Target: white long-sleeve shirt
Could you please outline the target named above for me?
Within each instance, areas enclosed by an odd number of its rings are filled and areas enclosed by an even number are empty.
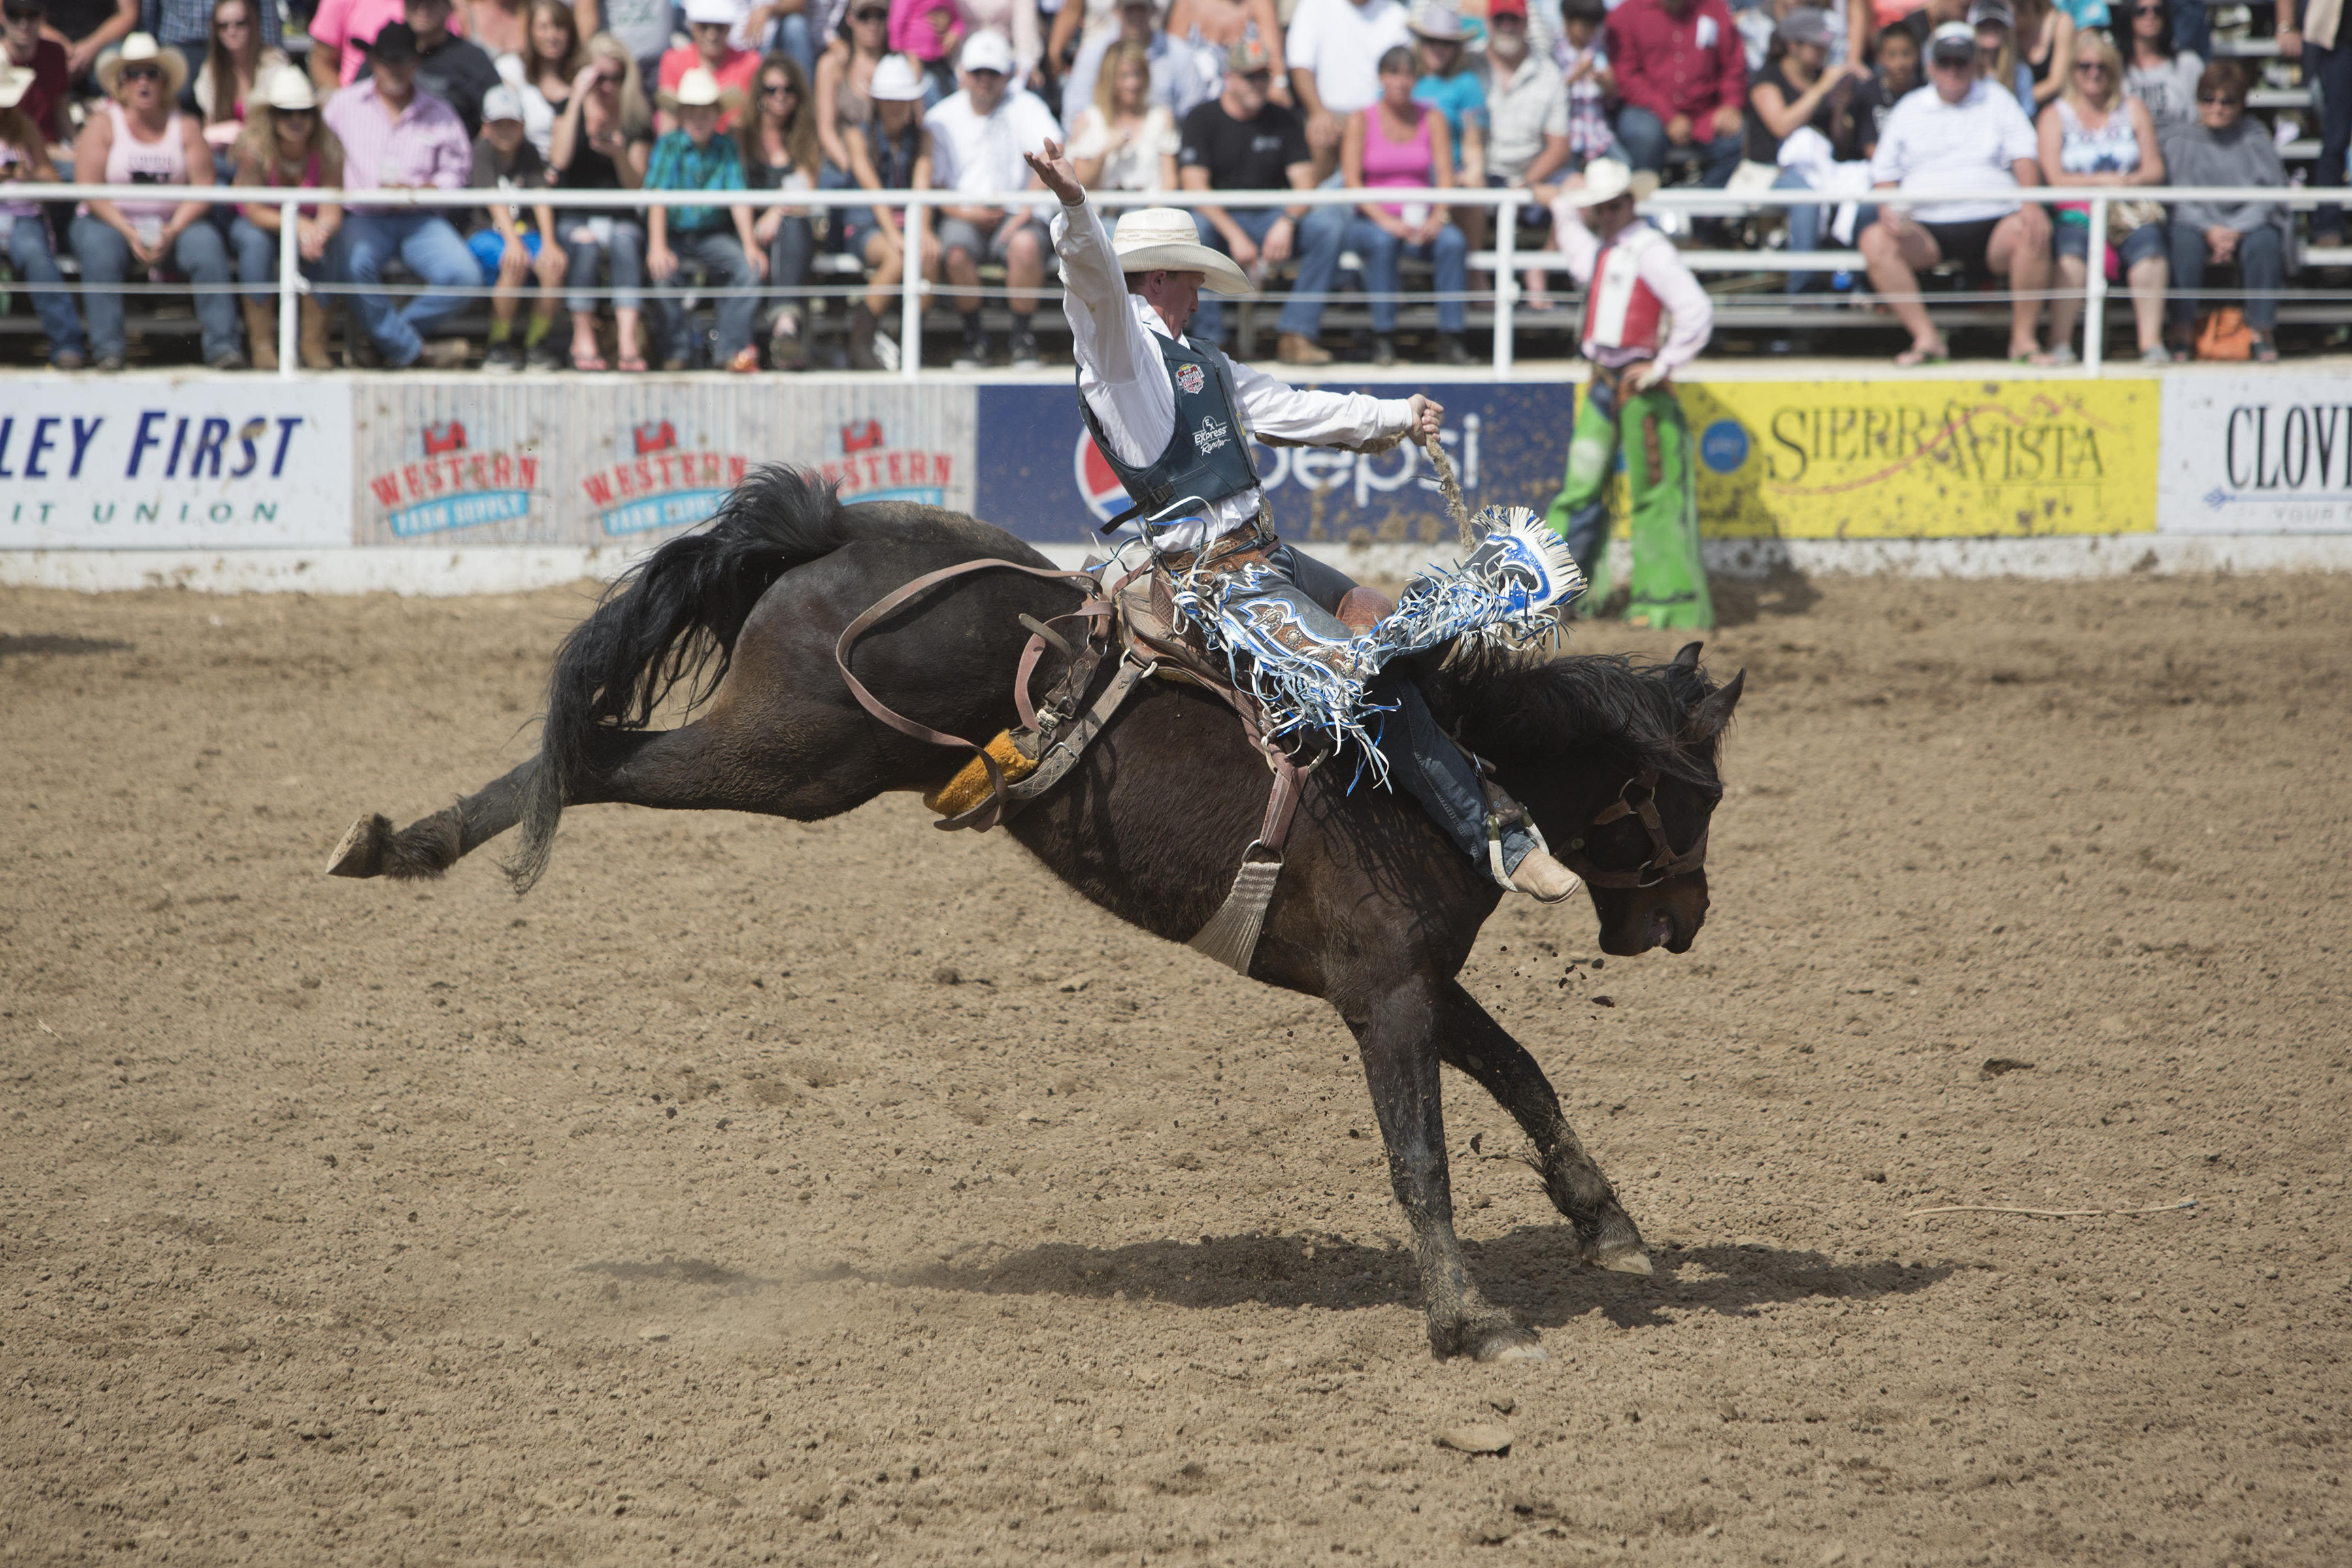
[[[1133,467],[1148,466],[1164,452],[1176,429],[1175,390],[1154,337],[1172,338],[1163,320],[1141,298],[1129,293],[1108,235],[1091,203],[1060,206],[1053,222],[1053,238],[1061,261],[1065,311],[1071,328],[1079,388],[1117,458]],[[1411,429],[1410,401],[1295,389],[1242,363],[1234,364],[1242,417],[1254,434],[1307,444],[1360,447]],[[1207,518],[1155,530],[1163,549],[1189,551],[1255,521],[1262,495],[1255,487],[1214,504]]]
[[[1696,358],[1712,335],[1712,302],[1689,268],[1682,263],[1671,245],[1643,246],[1637,257],[1636,273],[1669,314],[1668,336],[1654,354],[1641,348],[1606,348],[1588,342],[1582,349],[1587,358],[1615,371],[1640,359],[1652,359],[1669,374]],[[1589,287],[1603,246],[1583,221],[1581,210],[1563,204],[1555,211],[1555,241],[1579,287]],[[1646,225],[1646,220],[1636,218],[1633,223]]]

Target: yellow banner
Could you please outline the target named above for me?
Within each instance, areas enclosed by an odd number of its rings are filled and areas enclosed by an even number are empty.
[[[2161,382],[2151,378],[2115,382],[1698,382],[1678,385],[1696,449],[1701,528],[1709,537],[1816,538],[1976,538],[2144,532],[2154,530]]]

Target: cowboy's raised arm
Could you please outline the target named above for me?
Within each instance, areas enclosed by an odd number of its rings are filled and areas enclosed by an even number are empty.
[[[1286,444],[1316,445],[1371,452],[1386,451],[1401,441],[1435,434],[1441,429],[1444,407],[1422,393],[1404,399],[1378,399],[1360,393],[1347,394],[1295,388],[1262,371],[1235,361],[1235,388],[1251,431],[1258,438]]]
[[[1061,264],[1065,313],[1072,329],[1074,359],[1107,385],[1131,381],[1139,366],[1156,366],[1160,356],[1128,300],[1127,287],[1109,238],[1061,143],[1047,140],[1040,152],[1023,154],[1038,179],[1060,201],[1050,229]]]

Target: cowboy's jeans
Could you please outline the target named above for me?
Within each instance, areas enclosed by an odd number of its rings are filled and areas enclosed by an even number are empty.
[[[1419,802],[1460,850],[1483,865],[1486,859],[1485,797],[1475,768],[1435,722],[1418,689],[1401,674],[1390,670],[1375,677],[1366,687],[1366,707],[1371,711],[1366,722],[1389,765],[1392,782]],[[1268,579],[1253,597],[1281,597],[1317,636],[1344,641],[1356,635],[1335,613],[1340,600],[1358,584],[1340,571],[1281,543],[1265,556]],[[1505,828],[1502,856],[1507,871],[1515,868],[1535,844],[1524,827]],[[1238,592],[1231,602],[1246,601]]]

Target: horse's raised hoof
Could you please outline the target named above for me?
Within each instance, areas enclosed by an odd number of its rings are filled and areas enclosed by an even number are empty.
[[[1653,1276],[1654,1270],[1645,1249],[1637,1243],[1631,1246],[1599,1251],[1594,1260],[1595,1266],[1606,1270],[1642,1276]]]
[[[393,823],[382,814],[362,815],[350,828],[331,854],[325,873],[332,877],[370,878],[382,874],[387,846],[393,833]]]

